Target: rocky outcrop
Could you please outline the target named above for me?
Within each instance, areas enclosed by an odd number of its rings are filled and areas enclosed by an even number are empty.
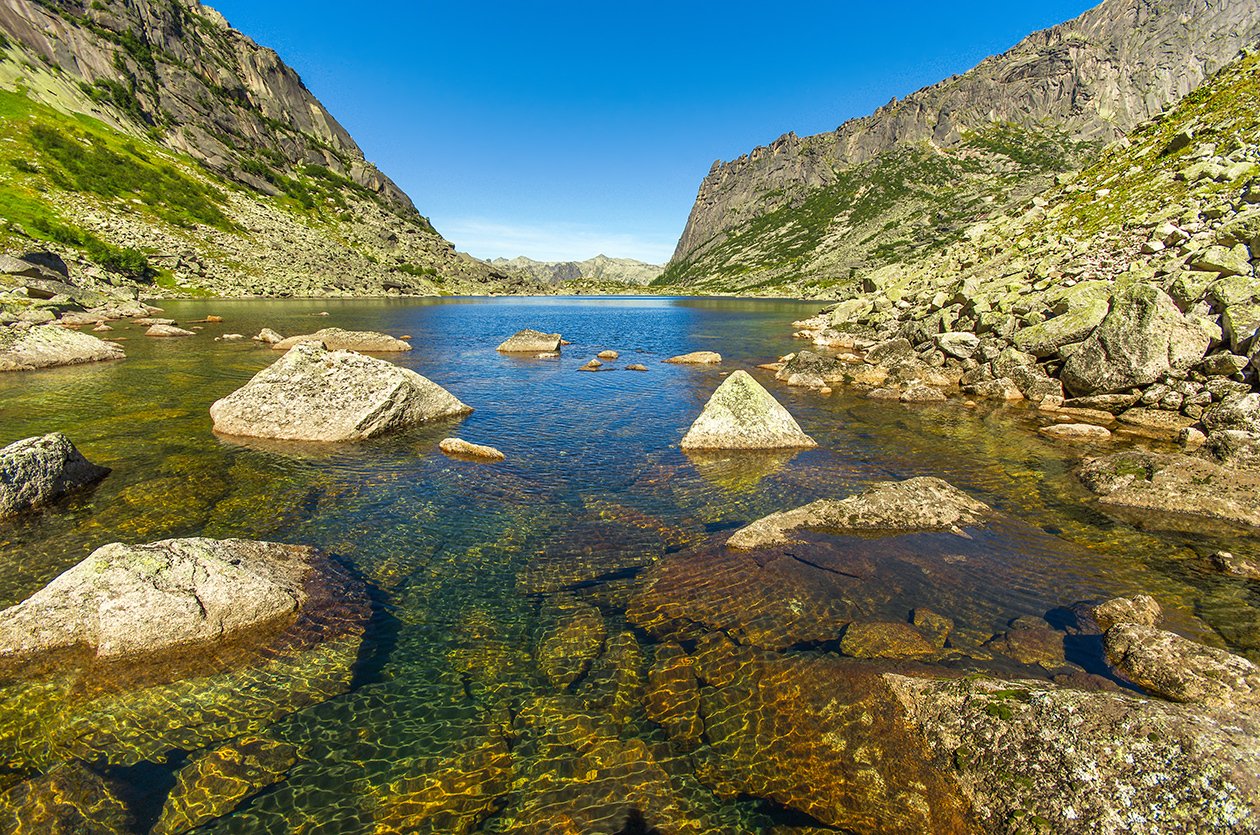
[[[7,327],[0,326],[0,371],[18,371],[102,361],[124,359],[125,354],[122,348],[116,344],[55,325],[45,325],[31,328]]]
[[[319,342],[303,342],[288,351],[282,358],[253,377],[245,386],[214,403],[210,409],[215,431],[227,435],[302,441],[354,441],[397,430],[429,420],[467,414],[473,410],[438,385],[416,373],[376,358],[344,351],[329,351]]]
[[[889,216],[869,178],[848,176],[853,167],[900,159],[919,148],[931,148],[938,164],[954,150],[968,148],[981,158],[997,153],[1011,137],[987,138],[985,132],[1002,125],[1035,132],[1053,125],[1053,130],[1029,143],[1041,149],[1070,146],[1072,140],[1106,144],[1187,95],[1260,34],[1260,11],[1251,2],[1209,6],[1190,0],[1164,0],[1138,8],[1124,0],[1107,0],[1076,19],[1033,34],[1002,55],[988,58],[971,70],[887,104],[868,117],[848,121],[833,132],[800,138],[792,132],[731,162],[715,162],[705,178],[667,272],[700,263],[693,274],[684,269],[676,278],[684,283],[717,273],[746,254],[752,222],[780,209],[786,215],[822,190],[834,190],[840,204],[853,209],[834,218],[838,233],[807,238],[804,255],[811,268],[820,269],[826,249],[842,247],[855,215],[876,211],[880,222]],[[817,278],[834,278],[872,256],[871,248],[851,252],[850,261]],[[960,166],[951,185],[967,182]],[[1004,173],[1020,168],[1014,154]],[[792,234],[804,237],[807,218]],[[765,276],[753,269],[750,281],[764,280]],[[1071,164],[1069,152],[1060,163]],[[773,242],[752,245],[774,248]]]
[[[99,466],[88,461],[61,432],[55,432],[44,436],[25,439],[0,449],[0,517],[37,507],[53,501],[74,490],[96,483],[111,472],[110,468]]]
[[[992,513],[992,509],[938,478],[919,477],[900,482],[880,482],[860,494],[841,500],[821,499],[799,508],[770,515],[742,528],[726,542],[729,547],[749,550],[791,542],[791,532],[801,529],[818,528],[842,531],[877,531],[900,532],[942,530],[955,530],[980,524]]]
[[[119,543],[103,546],[25,601],[0,613],[0,660],[11,663],[54,651],[81,647],[99,660],[135,656],[224,641],[241,633],[295,617],[307,600],[306,577],[324,561],[312,548],[274,543],[196,538],[165,540],[148,545],[129,546]]]
[[[795,420],[762,386],[746,372],[739,370],[730,375],[715,391],[701,413],[684,436],[680,444],[683,449],[762,449],[812,447],[818,444],[803,432]]]
[[[310,334],[288,337],[272,343],[272,349],[286,351],[298,344],[309,342],[321,342],[329,351],[350,351],[387,353],[411,351],[412,347],[409,343],[384,334],[367,331],[348,331],[338,328],[325,328]]]
[[[532,329],[523,329],[512,336],[496,347],[497,351],[505,353],[553,353],[559,351],[562,339],[560,334],[548,334]]]

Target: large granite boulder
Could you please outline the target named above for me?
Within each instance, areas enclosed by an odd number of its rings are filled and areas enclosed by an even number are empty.
[[[561,334],[548,334],[532,329],[523,329],[512,336],[496,347],[497,351],[507,353],[553,353],[559,350],[561,343]]]
[[[740,370],[730,375],[714,392],[701,414],[692,425],[680,443],[683,449],[760,449],[814,447],[817,443],[802,431],[794,418],[747,372]]]
[[[408,342],[380,333],[364,331],[348,331],[338,328],[325,328],[311,334],[292,336],[272,343],[272,349],[286,351],[296,345],[309,342],[321,342],[330,350],[341,350],[367,352],[401,352],[413,350]]]
[[[1137,623],[1117,623],[1109,628],[1104,637],[1104,647],[1111,662],[1150,693],[1177,702],[1187,702],[1226,708],[1253,708],[1260,705],[1260,668],[1248,660],[1225,651],[1193,642],[1172,632]]]
[[[330,351],[320,342],[302,342],[273,364],[256,375],[243,387],[210,406],[215,431],[227,435],[306,441],[357,441],[436,418],[468,414],[473,410],[435,383],[414,372],[376,358],[345,351]]]
[[[1202,360],[1211,342],[1211,336],[1200,325],[1184,316],[1173,300],[1158,288],[1144,284],[1135,284],[1119,292],[1112,298],[1106,318],[1068,359],[1060,375],[1065,387],[1075,396],[1116,392],[1151,384],[1171,371],[1184,371]]]
[[[194,538],[165,540],[146,545],[111,544],[103,546],[23,602],[0,612],[0,659],[15,661],[58,650],[83,648],[98,659],[144,655],[180,647],[211,644],[295,616],[306,600],[305,582],[320,556],[308,547],[253,541]]]
[[[1129,833],[1133,835],[1177,835],[1260,832],[1260,713],[1212,711],[1200,707],[1139,698],[1127,694],[1069,689],[1045,681],[1009,680],[979,676],[953,680],[885,674],[881,677],[893,691],[923,747],[922,756],[951,778],[982,832]]]
[[[844,380],[844,364],[836,358],[822,355],[807,350],[803,350],[796,353],[776,374],[776,378],[791,386],[823,387],[830,383]]]
[[[44,436],[28,438],[9,445],[0,450],[0,517],[49,503],[71,491],[97,482],[110,472],[110,468],[98,466],[88,461],[61,432],[54,432]]]
[[[121,346],[55,324],[25,329],[0,327],[0,371],[17,371],[126,358]]]
[[[1084,340],[1103,322],[1110,307],[1106,298],[1093,298],[1083,305],[1040,323],[1017,331],[1013,336],[1014,343],[1020,350],[1039,357],[1054,356],[1063,346]]]
[[[918,477],[899,482],[880,482],[858,495],[841,500],[821,499],[798,508],[769,515],[737,531],[726,543],[730,547],[748,550],[791,542],[790,532],[804,528],[820,528],[844,531],[893,531],[900,532],[950,530],[982,523],[992,510],[941,479],[930,477]]]

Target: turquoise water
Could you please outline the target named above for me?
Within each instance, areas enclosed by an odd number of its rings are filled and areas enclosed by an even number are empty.
[[[654,801],[681,831],[767,831],[783,821],[759,799],[715,794],[693,755],[680,751],[643,709],[643,677],[663,645],[717,630],[780,652],[827,654],[847,621],[904,622],[912,609],[927,607],[954,620],[953,653],[940,668],[1048,676],[1056,672],[981,647],[1019,617],[1043,618],[1059,630],[1076,602],[1147,591],[1163,603],[1171,629],[1256,657],[1260,601],[1252,586],[1206,574],[1198,557],[1222,546],[1246,553],[1248,542],[1152,536],[1099,514],[1070,473],[1084,450],[1038,438],[1036,413],[1022,407],[910,406],[786,387],[755,366],[797,349],[790,322],[816,313],[816,304],[784,301],[581,297],[556,299],[189,301],[163,303],[181,325],[213,313],[224,318],[187,339],[156,340],[116,322],[127,361],[0,376],[0,444],[60,429],[91,459],[115,469],[98,487],[35,514],[0,523],[0,606],[19,602],[104,543],[186,536],[239,537],[315,545],[334,556],[369,585],[372,611],[362,642],[324,656],[252,662],[247,671],[132,694],[10,695],[10,741],[0,746],[14,775],[31,776],[76,756],[127,787],[140,832],[154,821],[175,772],[203,749],[246,732],[293,744],[302,752],[287,777],[203,826],[214,832],[617,831],[601,779],[640,792],[648,777],[627,763],[653,762]],[[474,409],[472,415],[353,445],[280,445],[215,437],[207,409],[278,356],[249,338],[265,325],[287,336],[331,326],[409,336],[415,350],[388,358],[441,384]],[[876,540],[810,535],[793,562],[804,574],[776,573],[734,560],[721,545],[737,527],[771,512],[857,491],[873,481],[937,475],[1007,514],[968,540],[945,533]],[[738,367],[752,371],[820,445],[791,455],[687,456],[677,444],[720,380]],[[557,359],[502,356],[493,347],[525,326],[561,334],[571,343]],[[502,449],[507,460],[490,464],[450,460],[436,446],[450,435]],[[720,366],[674,366],[661,360],[696,349],[721,352]],[[1068,640],[1068,662],[1104,673],[1093,646]],[[72,731],[45,714],[58,698],[75,705]],[[577,371],[598,351],[621,353],[598,374]],[[557,822],[576,810],[601,823],[566,830]],[[244,342],[214,342],[220,333],[242,333]]]

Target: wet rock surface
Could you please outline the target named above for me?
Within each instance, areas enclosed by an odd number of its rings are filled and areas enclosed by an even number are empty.
[[[518,332],[497,346],[496,350],[506,353],[551,353],[559,351],[561,343],[561,334],[548,334],[530,329],[525,329]]]
[[[117,786],[112,785],[82,762],[71,762],[54,767],[45,775],[19,784],[0,795],[0,828],[13,835],[125,835],[134,831],[135,817],[127,807]]]
[[[90,463],[61,432],[54,432],[44,436],[24,439],[0,449],[0,517],[27,510],[52,502],[69,492],[96,483],[109,474],[110,469]]]
[[[473,410],[438,385],[408,369],[402,369],[383,360],[344,351],[329,351],[319,342],[305,342],[294,347],[274,364],[255,375],[246,385],[210,406],[215,430],[226,435],[306,441],[354,441],[400,429],[432,419],[467,414]]]
[[[672,357],[662,361],[674,364],[719,364],[723,361],[720,353],[709,351],[698,351]]]
[[[155,835],[178,835],[229,812],[242,800],[283,779],[285,773],[297,760],[297,750],[294,746],[261,737],[243,737],[208,752],[177,772],[176,783],[168,795],[158,822],[151,831]]]
[[[1200,704],[1210,707],[1228,707],[1254,711],[1260,704],[1260,668],[1251,662],[1232,653],[1193,642],[1174,633],[1137,623],[1117,623],[1105,631],[1104,645],[1109,658],[1116,666],[1150,693],[1174,701]]]
[[[920,477],[900,482],[880,482],[859,495],[840,500],[822,499],[800,508],[770,515],[741,529],[727,541],[729,547],[747,550],[791,542],[791,532],[803,528],[828,529],[840,531],[913,531],[946,530],[980,524],[992,509],[938,478]]]
[[[457,457],[461,456],[484,460],[504,460],[505,456],[499,449],[490,446],[476,444],[457,438],[445,438],[439,444],[439,448],[446,454]]]
[[[817,443],[802,431],[793,417],[748,373],[741,370],[733,373],[716,389],[699,416],[681,440],[682,449],[760,449],[814,447]]]

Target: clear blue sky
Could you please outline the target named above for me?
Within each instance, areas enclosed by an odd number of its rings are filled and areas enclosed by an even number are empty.
[[[801,135],[822,132],[1006,50],[1030,32],[1070,19],[1095,4],[1089,0],[1044,0],[1030,4],[966,0],[949,3],[900,0],[870,3],[767,2],[479,3],[209,0],[236,28],[279,53],[381,169],[399,184],[449,241],[479,258],[526,256],[539,260],[581,260],[600,253],[664,264],[673,252],[702,179],[715,159],[730,160],[791,130]]]

